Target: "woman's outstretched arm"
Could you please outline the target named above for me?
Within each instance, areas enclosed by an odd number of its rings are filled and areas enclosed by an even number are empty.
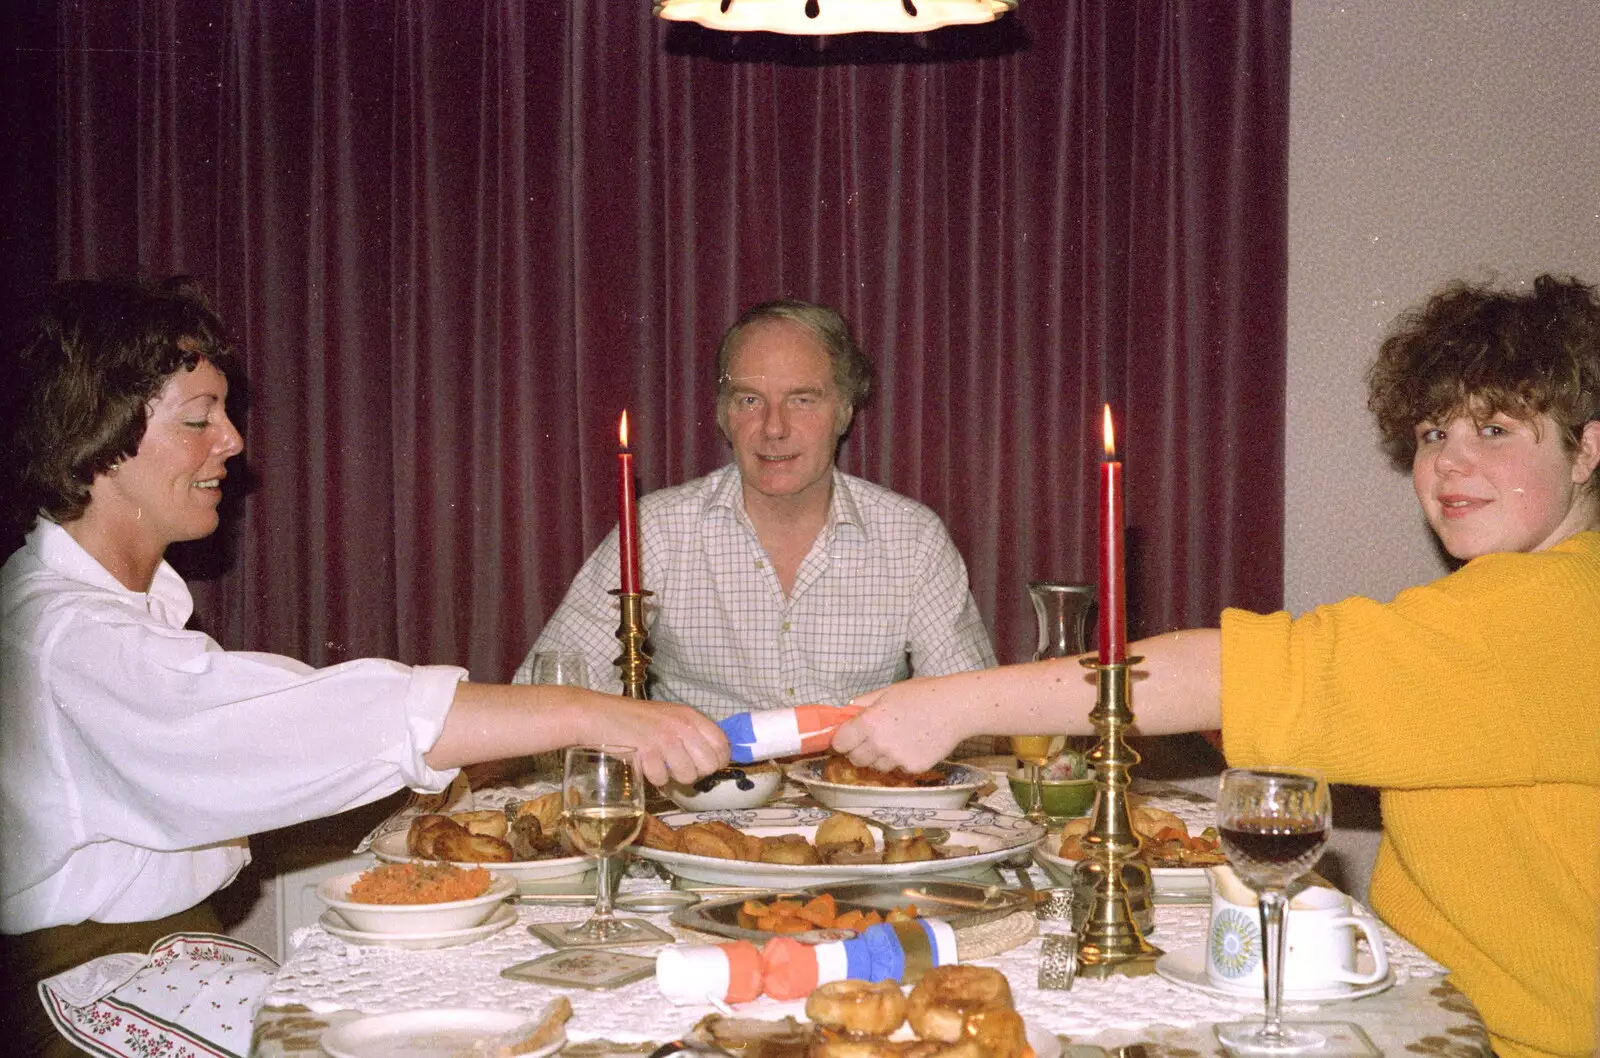
[[[636,747],[645,779],[658,786],[670,778],[686,783],[716,770],[728,761],[728,744],[720,728],[705,716],[684,705],[634,700],[566,686],[484,684],[464,682],[459,685],[439,738],[424,757],[431,768],[446,769],[473,763],[530,755],[576,744],[606,743]]]

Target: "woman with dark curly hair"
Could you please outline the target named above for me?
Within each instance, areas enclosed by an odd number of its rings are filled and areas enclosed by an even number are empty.
[[[203,633],[184,628],[193,608],[187,586],[163,558],[168,545],[214,532],[227,464],[244,445],[226,409],[231,355],[222,324],[191,283],[77,282],[58,284],[15,366],[23,404],[11,448],[21,462],[20,513],[35,519],[25,543],[0,569],[0,964],[19,976],[5,989],[8,1050],[32,1056],[64,1048],[31,992],[36,981],[107,952],[147,950],[158,938],[181,929],[218,929],[206,900],[248,863],[247,835],[355,808],[401,789],[441,790],[461,765],[595,741],[637,746],[642,770],[651,782],[691,781],[727,761],[727,742],[715,724],[685,706],[634,701],[567,687],[474,684],[463,669],[364,659],[317,670],[288,657],[227,651]]]
[[[1369,404],[1396,465],[1410,470],[1421,509],[1443,546],[1463,566],[1435,582],[1403,591],[1389,604],[1355,596],[1300,616],[1224,611],[1220,629],[1191,630],[1139,641],[1129,651],[1144,658],[1133,696],[1139,731],[1149,735],[1221,728],[1229,765],[1301,767],[1319,771],[1331,782],[1374,786],[1381,790],[1384,831],[1370,891],[1373,906],[1391,926],[1445,966],[1482,1013],[1499,1056],[1588,1055],[1595,1041],[1595,971],[1600,918],[1600,726],[1595,716],[1600,697],[1600,409],[1600,303],[1592,286],[1545,274],[1523,292],[1454,283],[1396,322],[1368,376]],[[892,685],[856,700],[871,707],[838,731],[833,746],[863,766],[921,769],[942,757],[960,739],[976,732],[1085,734],[1095,691],[1072,658]]]

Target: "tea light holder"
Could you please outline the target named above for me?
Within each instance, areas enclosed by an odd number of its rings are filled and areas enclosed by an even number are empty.
[[[1075,888],[1088,897],[1085,918],[1077,935],[1077,977],[1104,978],[1113,975],[1138,976],[1150,973],[1161,950],[1149,944],[1134,918],[1125,871],[1136,872],[1151,893],[1149,867],[1136,858],[1142,843],[1132,826],[1128,805],[1130,770],[1141,759],[1123,737],[1134,719],[1130,706],[1130,667],[1144,660],[1139,656],[1105,663],[1088,656],[1080,663],[1095,671],[1097,686],[1096,704],[1089,718],[1099,739],[1087,758],[1095,770],[1096,794],[1091,827],[1082,840],[1084,855],[1075,870]]]
[[[613,589],[610,594],[618,597],[620,606],[620,620],[616,635],[622,647],[622,654],[613,660],[620,672],[623,696],[640,700],[647,699],[646,687],[650,658],[645,646],[647,635],[644,620],[644,599],[654,593],[643,590],[631,593]]]

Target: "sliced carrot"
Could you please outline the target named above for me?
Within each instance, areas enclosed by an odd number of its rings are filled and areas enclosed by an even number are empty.
[[[865,915],[859,910],[852,909],[839,914],[834,921],[834,928],[858,930],[865,927]]]
[[[826,927],[831,924],[838,914],[835,899],[832,894],[822,894],[807,902],[797,913],[820,927]]]

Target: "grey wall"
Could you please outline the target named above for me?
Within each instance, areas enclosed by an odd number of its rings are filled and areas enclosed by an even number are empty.
[[[1296,612],[1358,592],[1381,599],[1444,572],[1405,478],[1381,459],[1365,405],[1362,374],[1388,321],[1446,280],[1457,276],[1525,281],[1541,271],[1567,271],[1600,283],[1600,4],[1592,0],[1357,0],[1339,3],[1303,0],[1294,4],[1291,125],[1285,596],[1288,608]]]

